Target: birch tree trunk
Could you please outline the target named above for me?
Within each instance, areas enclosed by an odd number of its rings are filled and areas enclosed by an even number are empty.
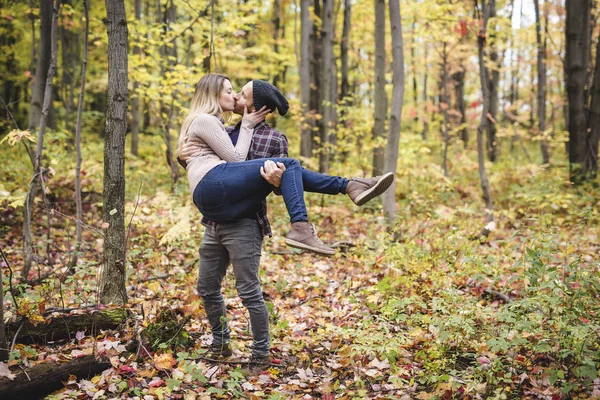
[[[300,55],[300,97],[303,113],[304,121],[301,127],[301,132],[300,155],[304,157],[312,157],[312,122],[309,118],[310,88],[310,35],[313,29],[309,11],[311,0],[301,0],[301,32]]]
[[[401,12],[399,0],[389,0],[389,5],[392,45],[393,79],[393,89],[386,154],[385,163],[385,171],[396,173],[398,158],[398,152],[404,91],[405,79],[403,44],[401,17]],[[396,216],[395,179],[391,186],[383,195],[383,203],[384,213],[388,226],[392,227],[396,220]]]
[[[124,166],[125,137],[127,128],[128,82],[128,31],[124,0],[105,0],[107,15],[108,45],[108,93],[106,117],[106,133],[104,151],[104,186],[103,221],[109,225],[105,232],[104,251],[104,261],[100,284],[100,303],[105,304],[124,304],[127,300],[125,284],[126,266],[124,211],[125,179]]]
[[[382,144],[385,138],[385,125],[388,107],[387,102],[387,96],[385,90],[385,69],[386,65],[385,42],[385,0],[375,0],[375,82],[374,115],[373,140],[374,141],[373,160],[373,175],[380,175],[384,172],[385,153],[385,149]]]
[[[82,241],[82,227],[81,225],[83,216],[82,207],[81,178],[81,165],[82,161],[81,148],[81,126],[82,114],[85,90],[88,54],[89,18],[89,0],[83,0],[84,9],[85,27],[84,33],[83,46],[84,51],[83,56],[81,74],[81,85],[80,89],[76,123],[75,142],[76,156],[75,179],[76,211],[76,217],[77,221],[76,228],[76,241],[74,255],[71,259],[70,268],[74,268],[78,259]]]
[[[489,92],[487,69],[485,65],[486,58],[485,49],[487,34],[487,27],[490,9],[484,0],[482,2],[482,9],[483,19],[481,29],[478,36],[478,54],[480,75],[483,103],[481,118],[477,134],[477,143],[479,171],[483,198],[485,203],[486,225],[480,233],[480,236],[488,236],[492,228],[488,225],[493,221],[493,205],[487,175],[485,168],[485,153],[483,136],[484,136],[488,124],[490,99]]]

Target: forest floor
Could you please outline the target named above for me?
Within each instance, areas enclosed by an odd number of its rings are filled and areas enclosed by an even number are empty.
[[[60,362],[90,354],[106,356],[113,367],[88,379],[68,379],[64,388],[47,398],[74,398],[207,399],[211,398],[434,399],[537,399],[600,398],[600,192],[591,186],[573,187],[568,183],[566,167],[558,163],[547,169],[527,162],[507,151],[502,162],[487,167],[494,201],[495,228],[487,239],[476,239],[485,222],[475,159],[453,148],[449,178],[440,171],[437,149],[409,138],[403,139],[397,184],[398,220],[393,236],[386,232],[379,199],[360,209],[343,196],[306,195],[309,212],[323,242],[343,244],[337,255],[327,258],[286,248],[283,241],[288,225],[283,201],[272,195],[268,203],[275,236],[264,243],[260,275],[271,318],[272,354],[277,363],[268,368],[252,368],[242,362],[249,357],[250,334],[247,313],[237,297],[231,272],[224,284],[235,355],[219,364],[203,359],[210,337],[201,302],[195,292],[199,246],[203,231],[199,214],[191,203],[185,179],[170,195],[167,168],[157,172],[158,140],[147,144],[148,157],[127,157],[127,224],[131,220],[128,245],[127,292],[131,320],[119,330],[100,332],[81,331],[70,341],[44,345],[16,345],[8,363],[13,373],[41,362]],[[50,242],[46,240],[46,217],[40,201],[37,206],[35,225],[36,244],[41,261],[40,272],[56,271],[45,283],[31,288],[13,277],[13,284],[20,292],[18,313],[11,296],[5,293],[5,316],[11,321],[17,314],[40,320],[44,310],[97,304],[98,275],[102,252],[101,219],[102,167],[100,145],[89,144],[84,165],[85,217],[85,245],[74,274],[64,274],[75,232],[73,221],[60,215],[74,215],[72,164],[66,150],[57,143],[50,143],[55,175],[47,182],[59,212],[51,215],[52,230]],[[0,231],[2,247],[15,274],[22,267],[22,207],[8,205],[22,193],[30,168],[23,158],[0,147],[0,154],[9,160],[0,170],[8,179],[1,184]],[[144,341],[145,349],[136,357],[124,348],[130,341],[162,329],[156,322],[167,314],[182,328],[170,337]],[[8,285],[7,266],[3,265],[5,291]],[[340,167],[339,174],[357,172]],[[38,276],[37,266],[30,277]]]

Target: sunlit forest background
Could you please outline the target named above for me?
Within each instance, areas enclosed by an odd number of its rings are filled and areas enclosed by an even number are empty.
[[[0,250],[0,396],[67,398],[260,398],[543,399],[600,398],[600,288],[598,160],[600,117],[599,7],[590,0],[369,0],[61,0],[0,0]],[[210,337],[202,304],[194,289],[203,228],[191,198],[185,172],[176,162],[176,141],[198,79],[210,71],[228,75],[236,92],[249,80],[262,79],[275,84],[291,102],[288,115],[269,115],[267,122],[288,137],[290,154],[306,167],[335,175],[365,177],[393,171],[397,179],[389,196],[358,209],[345,197],[306,194],[308,209],[322,239],[340,250],[330,259],[287,249],[282,240],[288,225],[284,202],[272,195],[268,200],[275,236],[264,242],[260,276],[270,313],[274,356],[283,362],[260,375],[246,371],[242,362],[213,363],[202,358]],[[249,324],[230,275],[223,288],[236,341],[235,360],[249,355]],[[106,301],[108,269],[117,271],[128,296],[116,302]],[[110,204],[105,189],[112,178],[124,185],[121,198]],[[104,252],[110,239],[122,243],[121,265]],[[123,164],[122,174],[106,178],[107,164]],[[106,12],[124,5],[123,19]],[[110,33],[125,35],[111,42]]]

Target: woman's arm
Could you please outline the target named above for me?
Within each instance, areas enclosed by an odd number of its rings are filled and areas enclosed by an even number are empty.
[[[223,125],[216,117],[209,115],[200,115],[194,121],[189,130],[189,140],[193,140],[198,137],[205,142],[215,153],[218,157],[227,162],[231,162],[244,161],[247,157],[251,141],[252,129],[248,127],[248,123],[246,124],[242,123],[238,140],[236,145],[234,146]]]

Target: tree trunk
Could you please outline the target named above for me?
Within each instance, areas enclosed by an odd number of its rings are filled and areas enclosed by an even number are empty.
[[[393,90],[389,124],[389,128],[385,162],[385,171],[396,173],[398,160],[399,142],[404,91],[405,78],[401,16],[401,12],[399,0],[389,0],[389,7],[392,45],[393,81]],[[395,180],[391,186],[383,195],[383,203],[384,213],[388,226],[392,227],[396,220]]]
[[[478,128],[477,141],[479,170],[482,192],[486,210],[486,222],[490,224],[493,220],[493,205],[487,176],[485,168],[485,153],[483,136],[486,131],[488,123],[488,118],[490,100],[487,70],[485,63],[486,62],[485,47],[487,35],[487,27],[490,11],[490,7],[486,5],[485,0],[482,0],[482,9],[483,19],[481,29],[478,36],[478,54],[483,104],[480,123]],[[487,236],[491,231],[486,223],[486,227],[480,232],[480,236]]]
[[[426,67],[424,72],[423,83],[423,104],[426,106],[428,102],[428,95],[427,88],[428,74],[427,70],[428,62],[428,48],[426,45],[424,52],[424,64]],[[428,135],[428,117],[426,111],[421,111],[422,113],[423,124],[422,139],[427,141]]]
[[[412,26],[411,43],[410,48],[411,62],[411,66],[413,93],[413,106],[416,112],[415,113],[414,120],[416,123],[419,119],[418,97],[417,71],[416,64],[415,45],[417,17],[415,15]]]
[[[373,140],[374,144],[373,157],[373,175],[380,175],[384,172],[385,152],[383,145],[385,138],[385,126],[388,106],[387,103],[387,96],[385,90],[385,70],[386,64],[385,41],[385,0],[375,0],[375,82],[374,115]]]
[[[342,36],[340,45],[341,67],[341,91],[340,100],[343,102],[350,102],[347,98],[350,94],[349,74],[348,55],[348,44],[351,25],[351,0],[344,0],[344,16]]]
[[[27,321],[17,321],[6,326],[6,331],[7,337],[13,337],[18,330],[19,334],[14,342],[28,344],[35,343],[45,345],[49,342],[54,342],[74,338],[78,331],[84,332],[88,335],[95,336],[103,330],[115,329],[126,321],[130,314],[125,309],[119,308],[115,309],[101,310],[91,310],[84,314],[67,314],[50,318],[39,324],[34,325]],[[19,330],[20,324],[24,325]]]
[[[273,28],[274,30],[273,35],[274,45],[273,50],[275,54],[279,54],[279,42],[281,27],[281,0],[274,0],[273,5]],[[277,62],[277,71],[273,79],[273,85],[276,86],[278,85],[281,78],[280,64]]]
[[[571,0],[566,3],[566,45],[565,68],[565,85],[567,89],[568,109],[568,115],[570,178],[573,183],[580,183],[595,177],[595,171],[587,168],[586,163],[589,151],[593,150],[593,146],[588,135],[588,122],[586,114],[586,105],[585,90],[591,43],[590,30],[590,22],[591,4],[589,0]]]
[[[313,118],[311,122],[312,128],[318,128],[318,124],[316,115],[321,109],[321,95],[320,91],[322,90],[321,84],[322,52],[322,43],[319,25],[313,22],[312,25],[312,31],[310,35],[310,50],[311,54],[310,67],[310,95],[309,106],[310,110],[309,115]],[[314,14],[321,17],[321,0],[314,0]],[[316,139],[319,134],[318,129],[312,129],[311,134],[313,142],[313,150],[317,149],[316,143]],[[323,146],[323,142],[319,145]]]
[[[590,180],[596,179],[598,168],[598,163],[599,159],[598,154],[600,138],[600,40],[596,40],[596,48],[594,72],[594,76],[591,89],[591,103],[589,115],[589,136],[588,140],[589,146],[586,153],[584,168]]]
[[[82,220],[83,216],[82,205],[81,180],[81,165],[82,161],[81,148],[81,126],[82,114],[85,90],[88,54],[89,18],[89,0],[83,0],[84,7],[85,27],[83,45],[84,43],[84,50],[81,73],[81,85],[80,89],[76,123],[75,142],[76,156],[75,179],[76,213],[76,218],[78,222],[76,225],[76,241],[74,255],[71,259],[70,268],[73,269],[77,263],[82,241]]]
[[[493,120],[487,120],[487,143],[488,157],[490,161],[495,162],[497,159],[497,136],[496,138],[497,129],[496,124],[499,99],[498,98],[498,90],[500,70],[499,60],[497,46],[494,41],[496,34],[496,29],[494,24],[494,28],[490,29],[489,33],[493,46],[490,50],[490,62],[491,68],[487,71],[489,90],[489,113]],[[494,19],[494,23],[495,25],[496,9],[496,0],[489,0],[488,9],[489,7],[489,17]]]
[[[320,71],[321,72],[320,101],[320,113],[322,117],[318,122],[321,147],[319,155],[319,171],[322,173],[328,173],[329,169],[329,136],[333,119],[333,108],[334,98],[332,98],[332,77],[331,70],[335,61],[333,55],[334,28],[333,21],[333,0],[323,0],[322,4],[323,8],[321,32],[321,43],[322,55]]]
[[[33,131],[38,127],[40,122],[46,84],[46,80],[51,60],[51,38],[52,22],[53,2],[46,0],[40,0],[40,17],[41,21],[40,28],[40,40],[38,49],[38,57],[35,76],[33,82],[31,104],[29,118],[29,130]]]
[[[453,74],[452,78],[455,83],[456,109],[460,115],[460,125],[461,123],[460,134],[461,139],[463,142],[464,148],[468,147],[469,138],[469,134],[467,128],[465,94],[465,71],[461,64],[461,69]]]
[[[310,112],[309,108],[311,88],[310,87],[311,81],[310,64],[311,60],[310,49],[310,39],[313,28],[309,10],[311,0],[301,0],[301,33],[300,56],[300,99],[302,107],[304,120],[301,126],[301,132],[300,155],[304,157],[312,157],[312,121],[309,116]]]
[[[90,378],[99,373],[111,367],[110,361],[97,360],[95,355],[88,355],[81,358],[77,358],[66,362],[45,362],[34,366],[22,372],[18,372],[13,380],[4,377],[0,379],[0,398],[5,399],[33,399],[42,398],[51,393],[64,387],[64,382],[69,380],[69,376],[74,375],[79,379],[86,378]]]
[[[62,24],[60,32],[62,47],[62,82],[63,102],[65,110],[65,121],[67,130],[72,131],[72,121],[71,114],[74,108],[75,76],[75,72],[78,59],[79,48],[78,47],[78,34],[69,28]],[[72,0],[63,0],[64,5],[72,6]]]
[[[440,105],[443,115],[443,125],[442,127],[444,144],[442,165],[445,177],[449,176],[447,164],[447,156],[450,139],[449,132],[449,117],[448,110],[449,106],[448,83],[448,62],[447,43],[443,42],[441,73],[442,72],[440,100]]]
[[[539,0],[534,0],[534,4],[536,23],[537,60],[537,77],[538,81],[537,104],[538,124],[539,134],[542,135],[541,145],[541,149],[543,160],[543,164],[549,164],[550,160],[548,142],[545,136],[546,124],[546,56],[546,38],[542,39],[542,29],[541,24]]]
[[[133,81],[133,94],[131,102],[132,106],[131,140],[131,153],[136,156],[138,155],[140,122],[140,96],[138,92],[140,86],[138,81]],[[141,0],[135,0],[135,17],[138,27],[141,22]],[[133,49],[133,53],[135,57],[141,57],[141,48],[136,44]]]
[[[124,164],[125,137],[127,128],[128,82],[128,60],[127,56],[128,42],[128,31],[124,0],[105,0],[107,15],[108,45],[108,101],[106,115],[106,134],[104,150],[104,166],[103,221],[109,225],[105,232],[104,249],[104,261],[100,284],[100,300],[102,304],[112,303],[123,304],[128,300],[125,287],[126,265],[124,210],[125,181]]]
[[[50,62],[47,69],[47,76],[44,77],[45,86],[43,96],[43,104],[39,118],[39,128],[37,144],[34,160],[34,175],[31,181],[29,190],[26,196],[24,208],[24,220],[23,224],[24,244],[24,264],[22,272],[22,278],[27,279],[32,265],[33,255],[33,250],[31,240],[31,225],[33,212],[34,202],[39,186],[44,190],[43,179],[43,170],[41,164],[45,131],[52,101],[52,80],[55,74],[57,58],[57,36],[58,14],[61,2],[57,0],[55,4],[50,3],[52,7],[51,15],[50,36]],[[41,68],[39,64],[37,68]],[[32,105],[32,113],[34,108]]]
[[[0,264],[0,362],[5,362],[8,358],[8,345],[6,339],[5,327],[4,312],[4,302],[3,279],[3,272],[2,274],[3,264],[6,262],[4,254],[0,247],[0,257],[1,255]]]

